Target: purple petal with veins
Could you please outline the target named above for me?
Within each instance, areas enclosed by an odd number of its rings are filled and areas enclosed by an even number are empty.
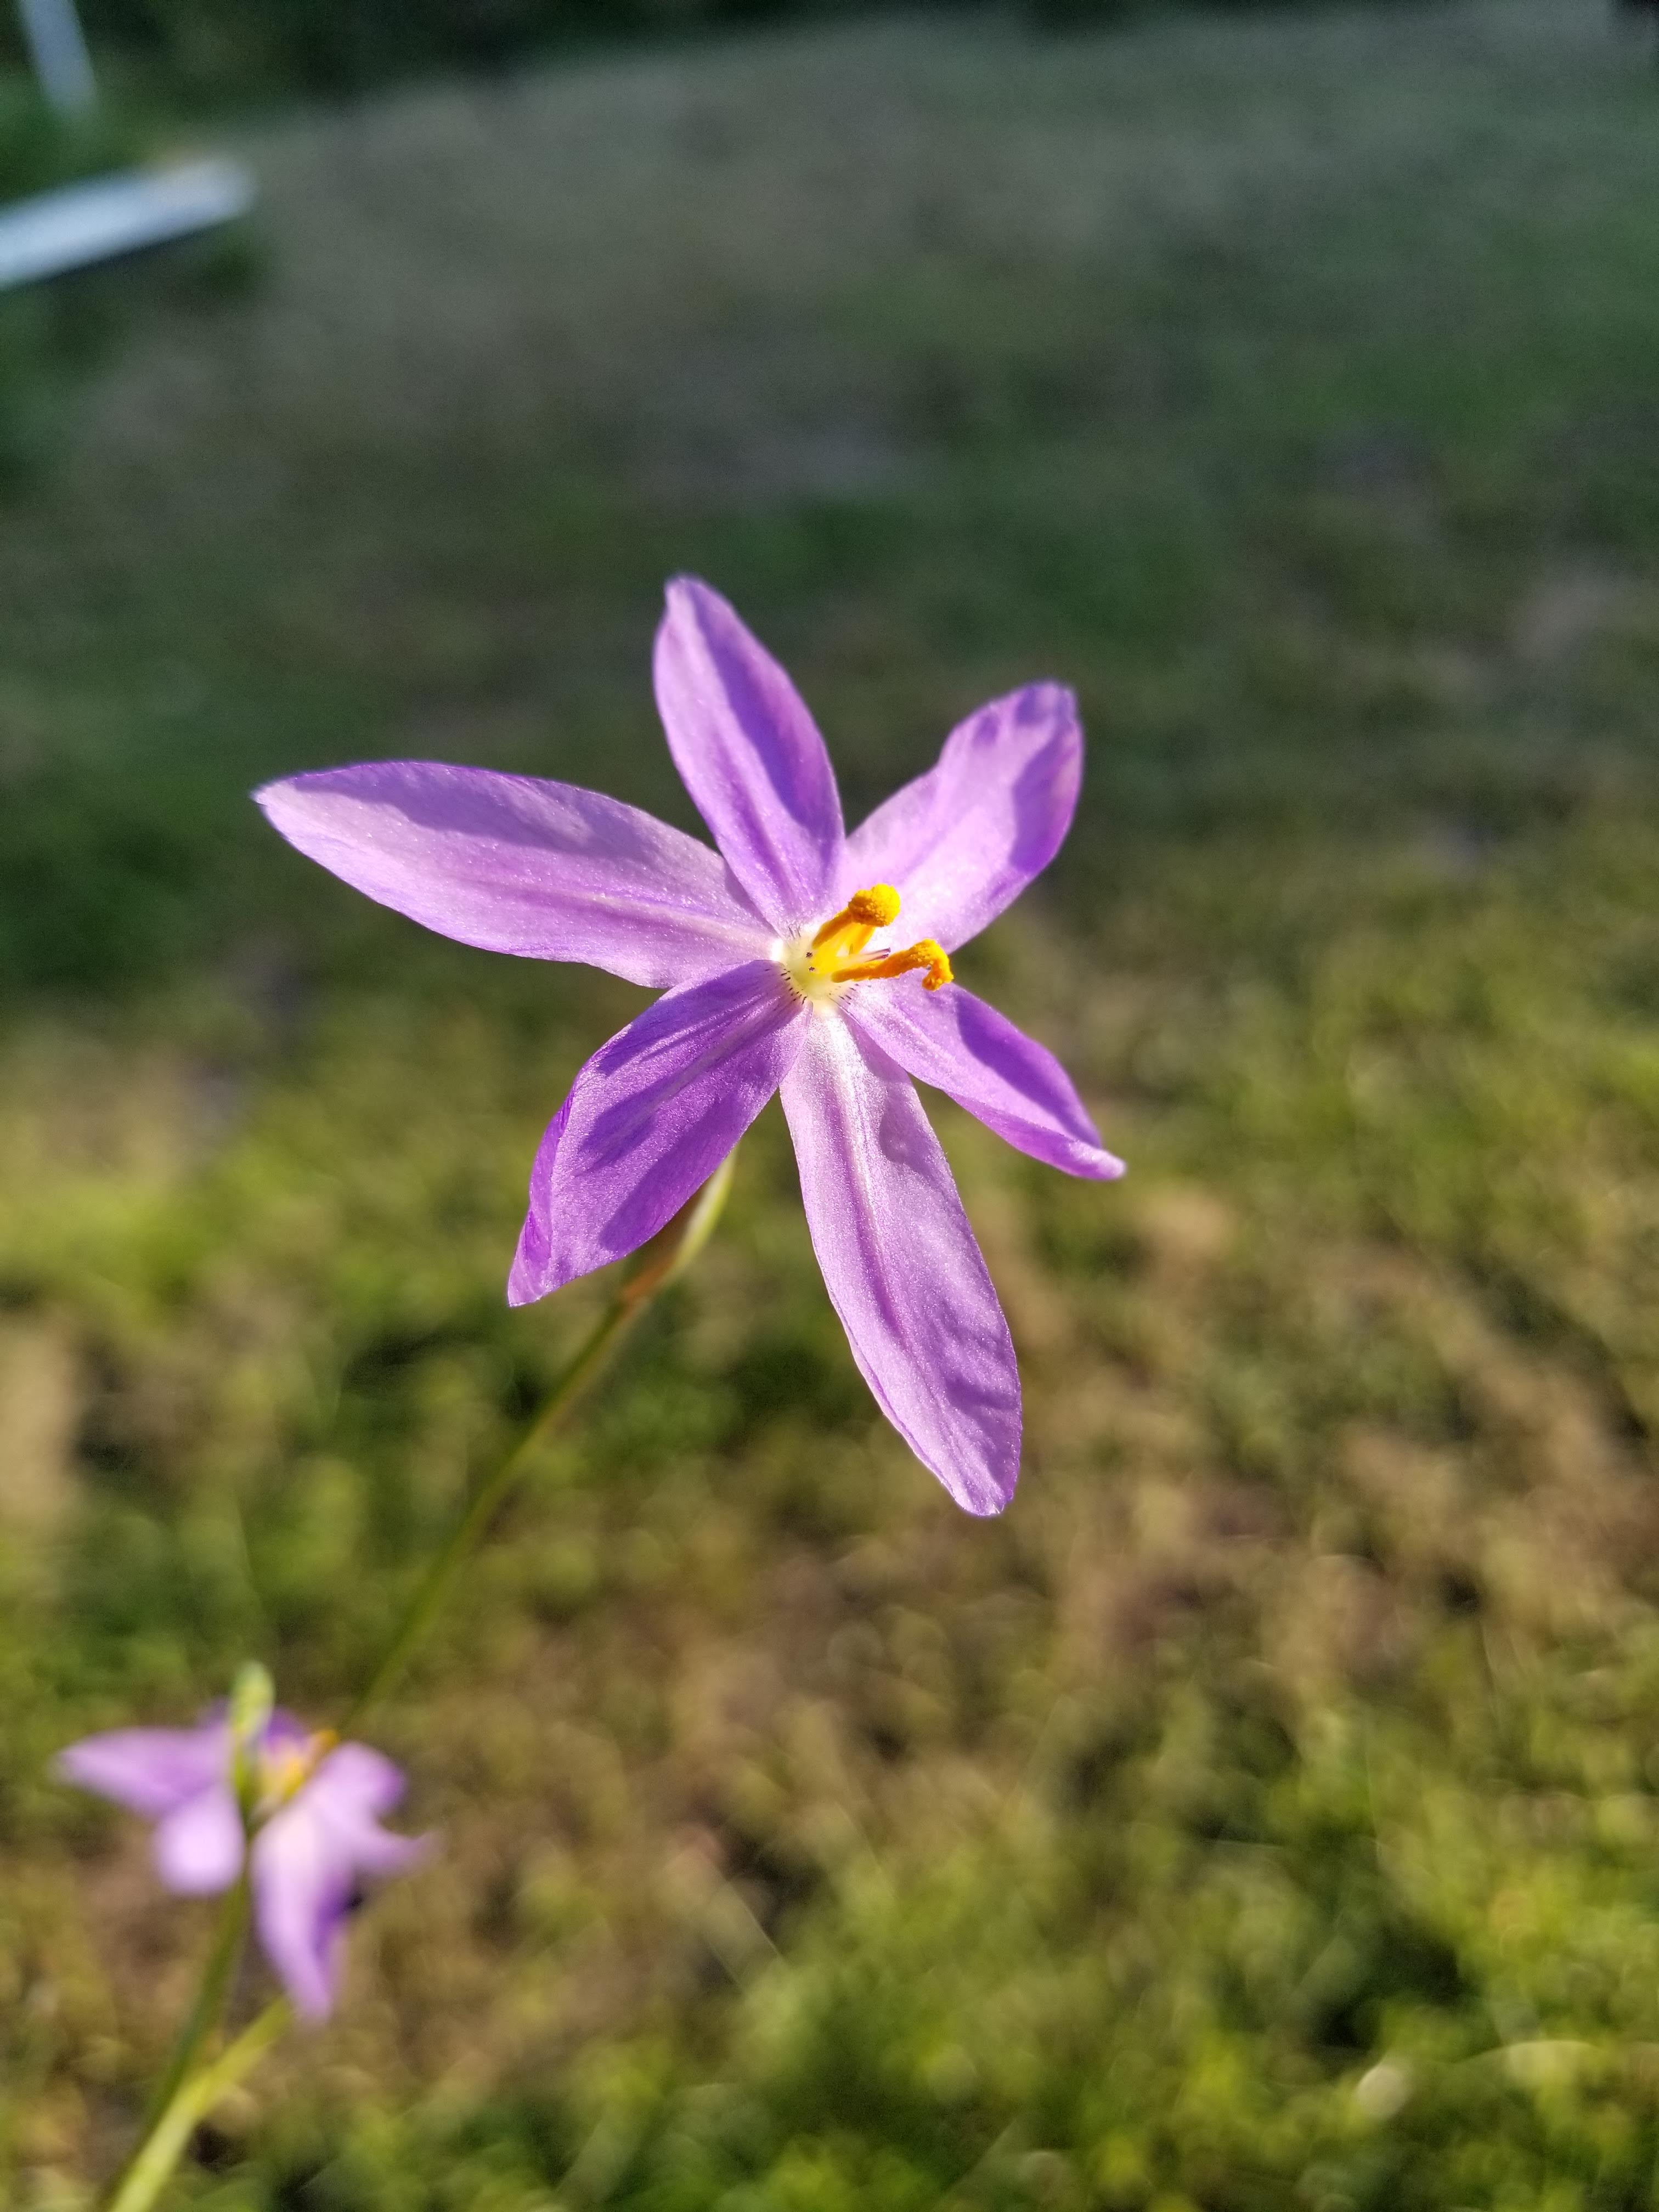
[[[440,763],[386,762],[303,775],[265,786],[253,795],[272,823],[290,843],[361,891],[445,936],[485,949],[536,958],[589,963],[638,984],[664,988],[712,975],[763,950],[772,933],[744,896],[716,852],[629,805],[577,787]]]
[[[831,910],[842,853],[844,831],[835,776],[821,735],[788,678],[720,595],[693,578],[672,582],[655,649],[655,684],[659,709],[676,767],[729,866],[757,909],[784,935]]]
[[[951,733],[936,765],[880,805],[848,840],[840,885],[843,895],[865,884],[887,882],[899,891],[907,932],[933,937],[951,952],[984,929],[1053,859],[1069,830],[1081,785],[1082,744],[1074,696],[1061,685],[1039,683],[984,706]]]
[[[509,1299],[516,1305],[538,1298],[576,1277],[630,1253],[656,1233],[712,1175],[775,1092],[799,1049],[811,1017],[771,962],[755,962],[717,978],[665,995],[600,1050],[580,1073],[560,1114],[545,1134],[532,1171],[530,1208],[509,1282]]]
[[[876,1048],[861,1046],[848,1023],[818,1022],[781,1089],[816,1254],[856,1361],[886,1416],[963,1508],[978,1516],[1000,1513],[1012,1496],[1020,1465],[1021,1410],[1018,1370],[1005,1318],[944,1156],[908,1079]]]
[[[844,1018],[859,1033],[872,1041],[911,1076],[941,1090],[1017,1148],[1067,1173],[1094,1180],[1111,1180],[1123,1174],[1123,1164],[1102,1146],[1098,1133],[1065,1071],[1051,1053],[960,985],[930,994],[914,976],[890,988],[860,987],[849,996]]]

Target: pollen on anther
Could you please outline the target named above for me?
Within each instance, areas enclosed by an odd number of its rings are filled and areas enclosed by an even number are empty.
[[[900,896],[893,886],[883,883],[854,891],[843,910],[847,919],[873,929],[888,927],[897,918],[901,909]]]
[[[924,939],[911,949],[914,955],[927,961],[927,970],[923,980],[925,990],[935,991],[954,981],[953,973],[948,955],[936,940]]]

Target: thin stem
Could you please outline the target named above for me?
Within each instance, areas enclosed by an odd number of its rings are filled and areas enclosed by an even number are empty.
[[[601,1317],[556,1383],[548,1398],[525,1425],[512,1446],[478,1486],[458,1523],[428,1567],[408,1605],[376,1669],[340,1724],[340,1734],[349,1735],[391,1690],[429,1632],[458,1574],[484,1538],[532,1457],[613,1353],[644,1307],[617,1297]]]
[[[197,2063],[204,2048],[219,2027],[241,1953],[249,1917],[249,1888],[246,1871],[223,1898],[213,1942],[191,2008],[178,2037],[166,2068],[153,2093],[146,2119],[147,2134]]]
[[[218,2101],[246,2075],[288,2026],[290,2008],[283,1999],[271,2004],[210,2065],[175,2086],[108,2203],[107,2212],[149,2212],[172,2175],[196,2127]]]
[[[457,1576],[482,1542],[537,1453],[567,1417],[656,1297],[690,1265],[708,1239],[725,1203],[733,1172],[734,1152],[662,1231],[642,1249],[614,1297],[544,1401],[477,1490],[445,1544],[432,1561],[406,1607],[378,1667],[340,1724],[340,1735],[349,1735],[394,1686],[431,1628]]]
[[[150,2100],[139,2147],[113,2185],[107,2204],[109,2212],[130,2212],[129,2193],[140,2171],[149,2161],[186,2083],[190,2081],[207,2044],[218,2029],[241,1953],[249,1916],[249,1888],[246,1871],[226,1894],[220,1909],[214,1939],[193,2002]],[[188,2137],[188,2126],[179,2139],[179,2148]],[[132,2200],[135,2203],[149,2203],[149,2196]]]

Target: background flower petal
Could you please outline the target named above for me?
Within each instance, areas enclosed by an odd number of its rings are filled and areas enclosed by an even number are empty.
[[[269,1717],[261,1741],[261,1747],[267,1752],[274,1750],[302,1753],[307,1751],[314,1739],[314,1731],[295,1715],[285,1708],[276,1707]]]
[[[1018,1149],[1065,1172],[1106,1181],[1121,1175],[1124,1164],[1103,1147],[1097,1131],[1065,1070],[1053,1054],[984,1001],[957,984],[934,993],[925,990],[918,975],[896,981],[858,986],[843,1003],[843,1017],[914,1078],[939,1088]]]
[[[346,1743],[336,1747],[320,1761],[305,1788],[309,1800],[345,1817],[372,1821],[392,1809],[401,1799],[406,1784],[401,1770],[385,1755],[363,1744]]]
[[[340,1746],[322,1760],[305,1789],[304,1800],[309,1816],[325,1824],[334,1848],[362,1875],[382,1878],[401,1874],[430,1851],[430,1838],[399,1836],[378,1826],[379,1818],[399,1801],[405,1787],[402,1772],[391,1760],[364,1745],[348,1743]]]
[[[300,775],[265,786],[254,795],[273,825],[291,844],[359,890],[443,935],[484,949],[533,957],[586,963],[647,988],[669,988],[710,975],[752,956],[772,935],[743,898],[720,855],[690,836],[622,802],[575,786],[434,762],[377,763]]]
[[[702,983],[667,994],[588,1060],[544,1139],[532,1170],[530,1206],[509,1280],[509,1300],[521,1305],[634,1250],[657,1231],[713,1173],[778,1087],[811,1018],[771,961],[757,961]]]
[[[725,599],[694,578],[671,582],[655,647],[654,678],[659,714],[676,767],[736,878],[758,910],[784,935],[831,911],[843,848],[842,814],[833,771],[822,737],[786,672],[753,637]]]
[[[1013,1348],[993,1285],[942,1152],[908,1078],[878,1048],[861,1042],[843,1019],[818,1019],[781,1091],[799,1166],[805,1208],[824,1279],[860,1370],[888,1419],[959,1504],[977,1516],[999,1512],[1010,1502],[1018,1474],[1021,1427],[1019,1384]]]
[[[64,1779],[112,1800],[145,1818],[157,1820],[228,1776],[229,1733],[222,1720],[216,1718],[193,1729],[131,1729],[96,1735],[69,1747],[56,1759],[56,1771]]]
[[[217,1781],[161,1818],[151,1841],[156,1870],[166,1887],[179,1894],[215,1894],[228,1887],[241,1869],[245,1847],[244,1825],[228,1783]]]
[[[251,1852],[255,1924],[260,1945],[301,2017],[319,2021],[331,2010],[337,1985],[341,1935],[356,1881],[352,1860],[325,1820],[319,1820],[303,1791],[256,1834]]]
[[[262,1947],[301,2015],[315,2021],[331,2010],[337,1987],[342,1933],[355,1894],[362,1878],[380,1878],[403,1872],[429,1850],[429,1838],[400,1837],[379,1827],[377,1816],[395,1804],[404,1791],[404,1777],[395,1764],[366,1746],[348,1742],[328,1753],[295,1796],[258,1832],[252,1850],[256,1925]]]
[[[838,890],[842,896],[866,883],[890,882],[901,893],[903,937],[932,936],[951,951],[984,929],[1054,857],[1070,827],[1081,783],[1082,740],[1073,693],[1057,684],[1040,683],[987,704],[951,734],[935,766],[884,802],[848,839]]]

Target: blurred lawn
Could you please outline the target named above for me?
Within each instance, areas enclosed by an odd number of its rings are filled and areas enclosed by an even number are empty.
[[[53,284],[0,290],[0,498],[48,451],[61,435],[82,376],[111,356],[131,302],[155,296],[155,270],[107,262]],[[0,68],[0,206],[143,161],[167,144],[169,134],[160,116],[136,101],[118,100],[76,115],[54,112],[30,76]],[[180,307],[193,296],[208,301],[245,283],[252,273],[245,226],[240,224],[179,248],[165,263],[164,292]],[[11,27],[0,11],[0,39]]]
[[[0,2196],[60,2208],[117,2154],[201,1948],[204,1913],[156,1898],[136,1828],[43,1778],[50,1753],[88,1727],[188,1715],[253,1650],[319,1719],[337,1710],[467,1478],[593,1310],[591,1286],[510,1318],[501,1292],[534,1142],[574,1069],[641,996],[604,979],[463,952],[355,899],[278,845],[244,797],[260,777],[374,754],[430,754],[587,780],[685,820],[649,707],[647,649],[665,573],[707,574],[792,665],[830,735],[854,818],[991,691],[1050,672],[1079,685],[1092,741],[1084,817],[1052,885],[964,957],[962,975],[1065,1052],[1132,1176],[1115,1191],[1068,1186],[950,1110],[940,1121],[1023,1352],[1030,1440],[1023,1490],[1000,1523],[963,1520],[873,1413],[816,1279],[776,1114],[755,1132],[720,1243],[522,1508],[382,1731],[445,1855],[360,1924],[347,2008],[222,2112],[180,2200],[222,2212],[830,2212],[1105,2207],[1105,2212],[1635,2212],[1659,2190],[1659,87],[1578,0],[1464,0],[1424,14],[1165,21],[1115,38],[1042,44],[999,21],[872,23],[295,118],[258,138],[272,277],[206,321],[160,302],[88,402],[76,454],[9,505],[0,533],[0,977],[7,1029],[0,1113]]]

